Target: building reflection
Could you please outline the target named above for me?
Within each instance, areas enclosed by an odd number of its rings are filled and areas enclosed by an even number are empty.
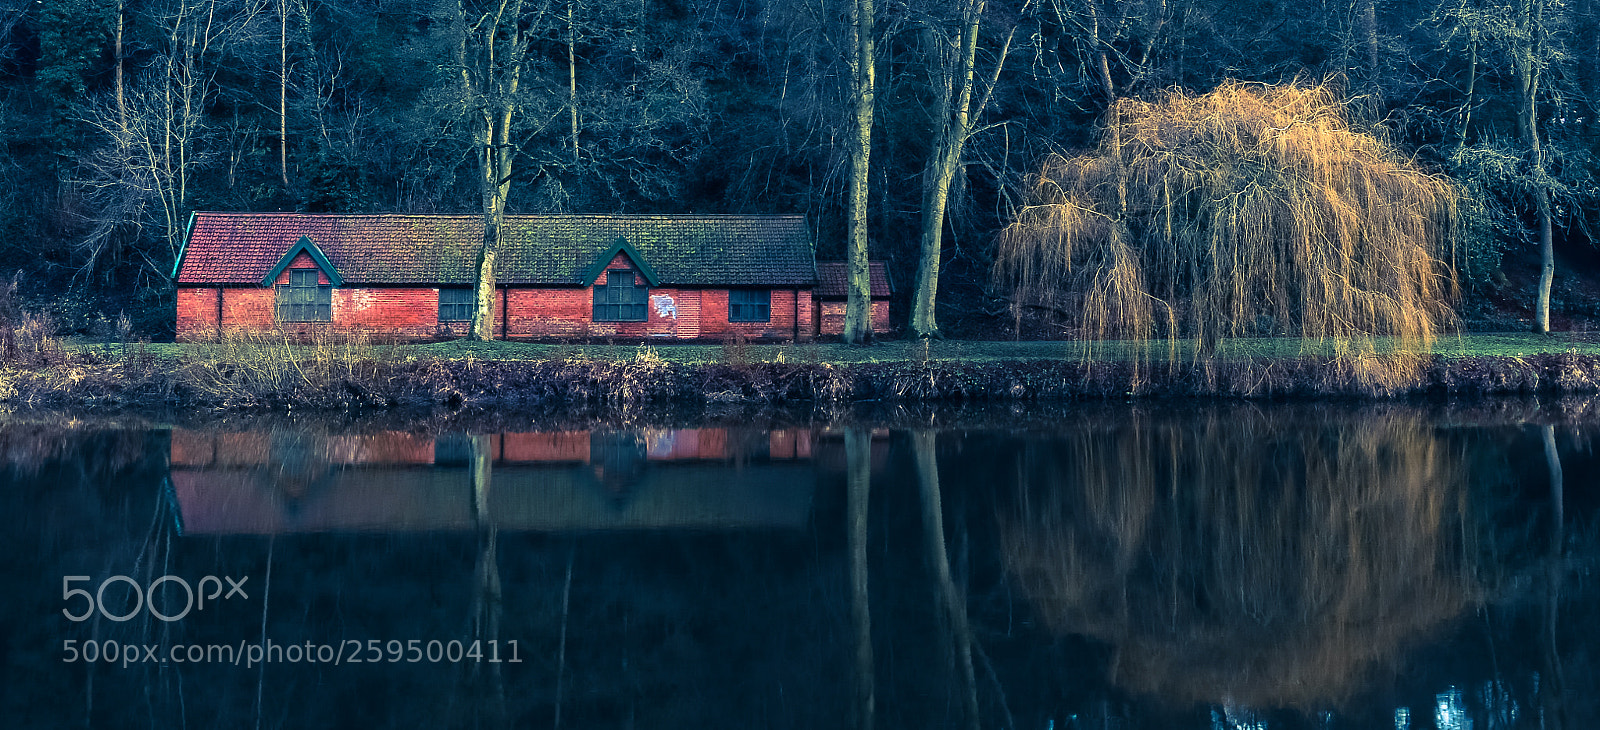
[[[221,433],[174,429],[171,439],[170,475],[186,534],[276,534],[305,532],[471,530],[491,526],[504,530],[557,531],[677,528],[799,528],[810,518],[815,477],[811,462],[817,436],[808,430],[698,429],[422,435],[402,432],[332,435],[287,431]],[[488,489],[481,499],[474,495],[474,464],[486,464]]]

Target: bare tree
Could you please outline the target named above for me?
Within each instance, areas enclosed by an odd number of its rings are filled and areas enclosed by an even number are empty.
[[[1452,158],[1457,168],[1470,167],[1504,170],[1502,177],[1512,178],[1537,217],[1540,264],[1540,277],[1536,294],[1533,331],[1544,334],[1550,331],[1549,311],[1554,272],[1553,238],[1557,201],[1570,202],[1576,192],[1550,172],[1547,140],[1540,127],[1541,99],[1552,96],[1546,72],[1563,54],[1552,35],[1562,19],[1560,0],[1493,0],[1481,3],[1464,0],[1440,11],[1439,18],[1465,37],[1470,58],[1459,142]],[[1520,140],[1520,150],[1495,142],[1468,145],[1472,109],[1477,107],[1478,83],[1493,74],[1480,68],[1496,56],[1509,67],[1510,94]]]
[[[289,71],[288,58],[288,0],[277,0],[277,11],[279,22],[279,66],[278,71],[279,91],[278,118],[279,126],[278,130],[280,178],[286,192],[290,185],[288,172],[287,133]]]
[[[567,52],[569,89],[568,104],[570,119],[570,129],[572,161],[575,165],[580,162],[579,149],[579,116],[576,77],[576,58],[575,47],[577,36],[574,9],[577,0],[568,0],[567,11]]]
[[[149,233],[160,243],[153,249],[133,248],[148,271],[165,276],[181,245],[184,211],[187,206],[189,177],[209,159],[195,150],[195,140],[207,131],[197,104],[182,104],[184,95],[193,91],[180,84],[177,90],[170,89],[167,79],[153,78],[129,88],[119,106],[116,99],[91,107],[85,121],[108,141],[84,162],[86,197],[95,211],[90,230],[79,246],[85,272],[91,272],[120,258],[123,244]],[[121,110],[128,112],[124,123]]]
[[[929,23],[926,33],[932,80],[936,90],[934,110],[934,142],[924,173],[924,189],[920,255],[910,328],[913,335],[919,337],[941,337],[936,320],[936,301],[942,254],[942,236],[951,184],[962,165],[963,147],[973,131],[972,122],[982,114],[990,99],[1010,49],[1015,27],[1006,36],[997,55],[984,94],[974,107],[974,80],[980,28],[987,0],[960,0],[958,22],[959,33],[952,35]]]
[[[873,342],[867,220],[869,159],[875,102],[875,56],[873,32],[873,0],[853,0],[850,13],[851,37],[849,60],[854,96],[854,135],[851,141],[851,164],[848,200],[846,253],[847,285],[846,311],[842,335],[844,341],[853,345]]]
[[[512,123],[519,106],[519,89],[533,38],[550,6],[548,0],[536,10],[528,10],[526,0],[488,0],[472,8],[463,0],[457,4],[455,18],[456,57],[464,103],[472,125],[473,144],[479,165],[479,187],[485,232],[475,267],[476,300],[468,339],[489,341],[493,335],[493,307],[497,261],[516,146],[511,139]]]
[[[1541,271],[1536,298],[1534,332],[1545,333],[1550,331],[1549,310],[1554,271],[1553,244],[1553,214],[1550,196],[1549,175],[1546,168],[1544,151],[1538,126],[1538,100],[1543,72],[1550,60],[1549,35],[1546,13],[1546,0],[1516,0],[1514,29],[1509,47],[1517,85],[1518,126],[1531,158],[1532,178],[1532,192],[1539,219],[1539,231]]]
[[[164,281],[181,245],[193,176],[212,159],[197,143],[209,132],[205,117],[216,61],[224,46],[247,37],[262,9],[261,3],[223,4],[213,0],[176,0],[153,11],[151,21],[163,31],[161,53],[143,69],[142,79],[130,87],[118,82],[109,99],[90,106],[83,119],[105,142],[83,162],[83,179],[78,181],[93,209],[89,232],[79,244],[85,273],[122,257],[123,244],[152,233],[157,243],[153,248],[134,246],[133,253],[146,272]]]

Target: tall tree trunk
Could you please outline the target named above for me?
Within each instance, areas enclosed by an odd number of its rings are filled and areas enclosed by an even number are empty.
[[[117,8],[117,21],[114,44],[114,85],[121,135],[119,139],[126,140],[128,136],[128,114],[125,91],[124,76],[123,41],[125,22],[125,2],[119,0]]]
[[[1127,184],[1122,155],[1123,145],[1119,111],[1116,105],[1117,95],[1109,64],[1109,55],[1101,37],[1101,21],[1098,7],[1093,0],[1084,0],[1090,11],[1090,41],[1095,53],[1095,62],[1103,93],[1106,98],[1109,120],[1109,129],[1112,135],[1114,156],[1118,171],[1116,176],[1118,209],[1114,234],[1120,232],[1126,214]]]
[[[468,336],[469,340],[493,340],[496,261],[502,237],[514,152],[510,134],[528,42],[548,6],[547,2],[533,19],[523,18],[524,0],[502,0],[475,22],[469,23],[464,5],[458,5],[458,40],[456,52],[465,94],[475,109],[478,125],[474,132],[480,165],[480,193],[484,231],[475,269],[475,299]]]
[[[486,135],[483,150],[482,202],[484,225],[484,236],[477,261],[475,302],[469,339],[486,341],[493,339],[494,313],[494,292],[496,284],[496,260],[502,237],[512,158],[512,149],[509,138],[512,109],[508,99],[502,106],[485,114]]]
[[[1550,330],[1549,308],[1554,272],[1553,243],[1553,215],[1539,130],[1537,101],[1543,66],[1547,59],[1544,0],[1522,0],[1519,7],[1519,23],[1523,45],[1512,49],[1519,93],[1518,123],[1524,142],[1528,147],[1532,162],[1533,196],[1539,218],[1541,271],[1534,313],[1534,332],[1547,334]]]
[[[963,31],[957,64],[943,63],[944,73],[935,112],[935,141],[924,176],[924,201],[917,285],[914,296],[911,329],[913,336],[943,338],[937,326],[936,306],[938,283],[942,261],[942,233],[948,210],[949,191],[955,176],[963,168],[961,163],[965,142],[972,133],[972,122],[983,114],[991,98],[1005,63],[1017,28],[1012,28],[1002,44],[982,98],[976,105],[972,104],[978,34],[985,5],[984,0],[967,0],[963,16]],[[959,93],[954,87],[959,82]]]
[[[1367,68],[1369,79],[1375,81],[1377,75],[1379,63],[1379,44],[1378,39],[1375,0],[1362,0],[1362,25],[1367,54]]]
[[[287,61],[287,49],[288,45],[287,28],[288,0],[279,0],[278,8],[280,19],[280,44],[279,89],[280,93],[278,113],[279,120],[279,149],[281,182],[287,195],[289,184],[287,169],[287,83],[288,66]]]
[[[872,321],[868,237],[868,179],[875,97],[875,56],[873,36],[873,0],[853,0],[851,7],[852,42],[849,63],[852,74],[855,102],[855,138],[852,142],[846,249],[847,289],[846,309],[842,338],[849,344],[867,344],[874,340]]]
[[[868,513],[870,498],[871,443],[870,432],[858,427],[851,427],[845,433],[850,570],[851,617],[855,636],[856,726],[858,730],[871,730],[874,724],[875,704],[875,674],[871,630],[867,551]]]
[[[939,91],[935,107],[935,139],[924,175],[924,191],[920,257],[910,325],[911,333],[917,337],[939,337],[935,308],[942,253],[942,233],[945,221],[950,185],[960,166],[962,152],[969,130],[977,36],[985,3],[981,0],[966,0],[963,4],[962,22],[958,48],[954,54],[944,51],[944,39],[931,32],[929,47],[939,47],[940,68]]]
[[[335,92],[330,83],[327,88],[323,88],[322,68],[319,62],[310,16],[311,8],[310,0],[295,0],[296,9],[300,28],[300,39],[303,50],[306,83],[316,98],[314,109],[321,147],[325,150],[329,145],[329,136],[326,114],[328,100]]]
[[[1551,331],[1549,311],[1555,266],[1553,255],[1553,216],[1548,191],[1541,187],[1535,192],[1540,222],[1540,255],[1541,265],[1536,304],[1534,332],[1547,333]]]
[[[574,164],[579,163],[579,118],[577,102],[575,63],[575,45],[576,37],[574,13],[574,7],[576,0],[569,0],[567,10],[567,43],[569,94],[568,104],[570,116],[571,138],[571,151]]]
[[[1464,109],[1459,136],[1459,145],[1466,146],[1473,108],[1475,103],[1475,89],[1478,76],[1479,56],[1479,35],[1475,27],[1470,31],[1470,57],[1468,73],[1468,81],[1465,93]]]
[[[944,532],[941,491],[936,458],[936,434],[931,430],[919,430],[912,435],[916,461],[927,553],[934,571],[942,618],[946,622],[960,676],[967,728],[978,730],[981,726],[972,651],[972,634],[964,599],[951,574]]]

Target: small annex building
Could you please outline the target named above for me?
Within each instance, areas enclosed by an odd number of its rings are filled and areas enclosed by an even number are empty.
[[[848,273],[846,261],[830,261],[817,263],[818,283],[813,293],[814,316],[819,325],[819,334],[827,336],[841,335],[843,331],[848,288]],[[891,333],[890,302],[893,286],[886,264],[881,261],[869,261],[870,301],[870,315],[874,332],[881,335]]]
[[[501,339],[619,338],[720,339],[736,334],[754,340],[809,340],[819,335],[818,269],[810,230],[801,216],[735,215],[507,215],[497,262],[494,335]],[[415,339],[464,337],[474,301],[474,268],[482,237],[482,216],[301,214],[199,212],[194,215],[176,265],[176,337],[181,341],[213,339],[228,329],[283,329],[293,332],[362,328]]]

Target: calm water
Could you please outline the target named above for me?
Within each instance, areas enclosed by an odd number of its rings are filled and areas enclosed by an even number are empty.
[[[1048,410],[860,414],[847,425],[736,414],[676,428],[554,428],[443,420],[420,424],[250,421],[159,428],[52,419],[0,420],[1,678],[4,727],[317,727],[832,728],[870,722],[882,728],[1585,728],[1599,724],[1600,593],[1594,572],[1600,553],[1600,418],[1593,404],[1482,403],[1467,407],[1232,405],[1058,407]]]

